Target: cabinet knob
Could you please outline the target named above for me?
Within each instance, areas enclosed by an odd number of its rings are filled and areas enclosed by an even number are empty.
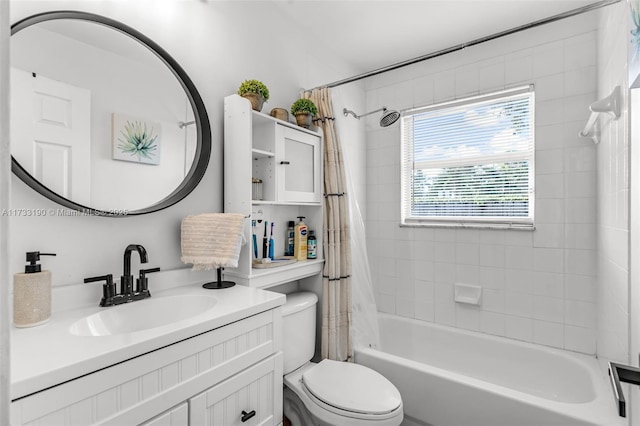
[[[280,164],[283,165],[288,165],[291,163],[288,161],[281,161]]]
[[[256,411],[254,410],[247,412],[243,410],[242,413],[241,422],[245,422],[247,421],[256,415]]]

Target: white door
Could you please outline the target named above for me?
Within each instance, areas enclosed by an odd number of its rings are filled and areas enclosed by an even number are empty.
[[[90,132],[90,91],[18,69],[11,68],[11,152],[18,162],[35,178],[56,193],[77,203],[85,205],[90,205],[91,159]]]

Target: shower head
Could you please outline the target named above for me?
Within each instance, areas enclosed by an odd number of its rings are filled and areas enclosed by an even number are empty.
[[[400,118],[400,114],[398,111],[394,110],[388,110],[384,107],[382,116],[380,119],[380,126],[383,127],[387,127],[393,124]]]
[[[374,113],[382,111],[382,115],[378,124],[382,127],[387,127],[393,124],[399,119],[400,115],[398,111],[393,110],[389,110],[385,107],[381,108],[361,115],[358,115],[354,112],[345,108],[343,109],[343,113],[345,116],[352,115],[354,118],[359,119],[362,117],[370,115]]]

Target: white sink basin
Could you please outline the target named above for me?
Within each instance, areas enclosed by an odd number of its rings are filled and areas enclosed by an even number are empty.
[[[69,329],[71,334],[79,336],[105,336],[129,333],[152,329],[185,320],[196,316],[208,311],[216,305],[217,299],[211,296],[193,295],[175,295],[170,296],[151,298],[106,308],[99,312],[85,317],[73,323]]]

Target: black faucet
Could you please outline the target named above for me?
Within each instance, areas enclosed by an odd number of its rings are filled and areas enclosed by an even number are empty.
[[[123,275],[121,278],[121,294],[128,295],[133,293],[133,277],[131,274],[131,252],[135,250],[139,253],[141,263],[147,263],[148,261],[146,249],[142,245],[136,244],[131,244],[126,247],[124,254],[124,262]]]
[[[101,281],[106,281],[103,285],[103,296],[100,302],[100,306],[111,306],[143,299],[151,297],[148,287],[148,279],[145,274],[161,271],[159,267],[147,269],[141,269],[139,272],[139,277],[136,281],[136,289],[133,288],[133,277],[131,274],[131,252],[135,250],[139,253],[141,263],[147,263],[148,261],[146,249],[142,245],[136,244],[131,244],[126,247],[124,254],[124,263],[123,274],[121,278],[120,294],[116,294],[115,285],[110,274],[103,276],[93,277],[84,279],[85,283]]]

